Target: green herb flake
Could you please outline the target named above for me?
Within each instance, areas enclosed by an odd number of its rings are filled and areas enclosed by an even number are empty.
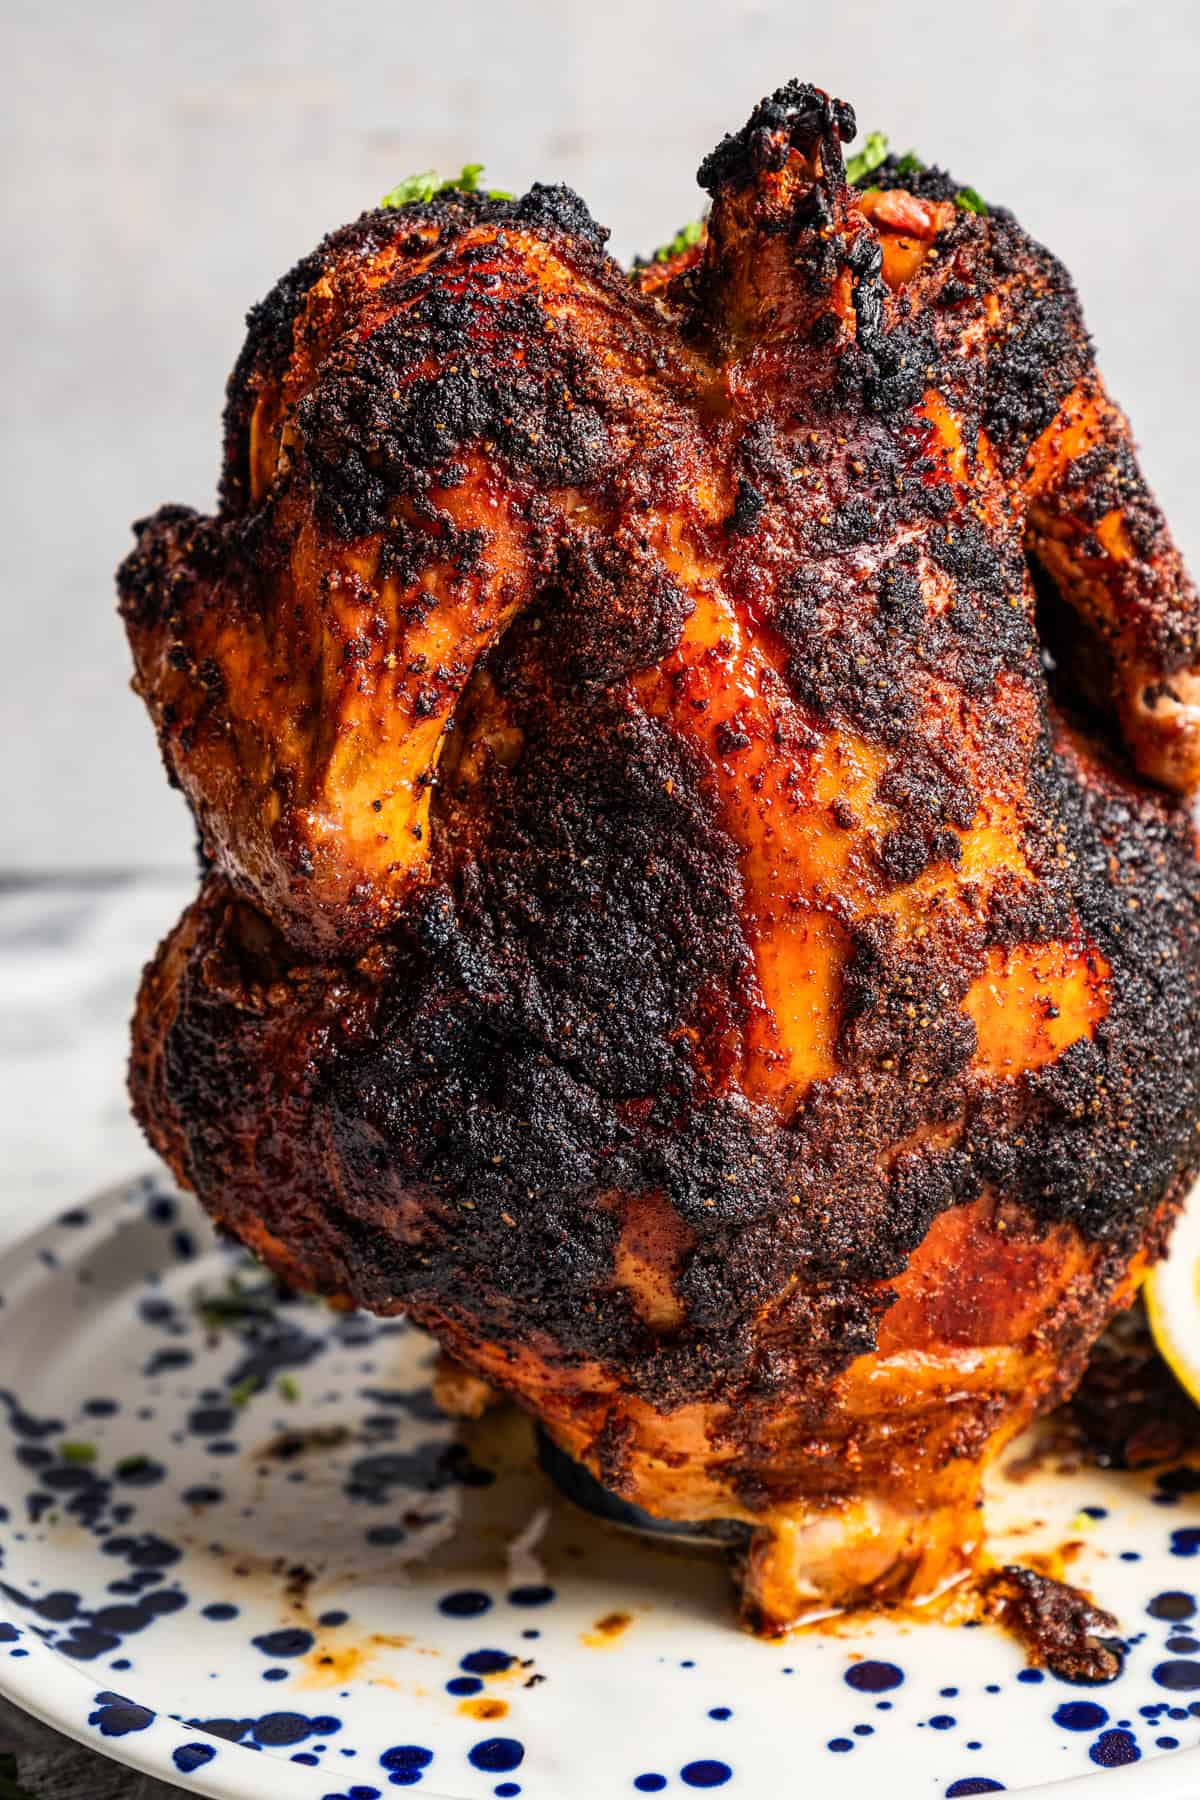
[[[115,1472],[117,1476],[122,1477],[133,1475],[150,1466],[150,1458],[143,1454],[133,1454],[118,1461],[115,1466]]]
[[[94,1443],[80,1441],[65,1441],[60,1446],[59,1453],[62,1460],[67,1463],[80,1466],[90,1464],[95,1461],[97,1453]]]
[[[269,1276],[252,1287],[247,1285],[236,1272],[228,1277],[225,1294],[199,1290],[193,1294],[191,1304],[196,1315],[210,1331],[218,1332],[226,1327],[235,1327],[255,1322],[270,1323],[283,1300],[277,1283]],[[247,1264],[247,1273],[257,1273],[257,1265]]]
[[[659,247],[653,252],[652,261],[660,263],[668,262],[699,242],[704,228],[704,220],[694,220],[683,226],[667,244]]]
[[[248,1376],[229,1390],[228,1397],[230,1404],[238,1409],[244,1408],[257,1392],[261,1391],[262,1383],[258,1376]]]
[[[898,159],[896,166],[896,173],[907,176],[917,174],[923,171],[926,165],[914,151],[910,150]]]
[[[277,1389],[282,1398],[291,1405],[300,1400],[300,1389],[295,1379],[289,1375],[279,1376],[277,1383]]]
[[[410,203],[431,200],[437,190],[438,178],[435,171],[431,170],[408,176],[385,194],[380,201],[381,208],[397,208]]]
[[[955,204],[960,209],[984,216],[988,214],[987,204],[973,187],[968,186],[959,190],[955,197]]]
[[[888,152],[888,138],[883,132],[870,132],[862,149],[845,162],[845,172],[848,183],[856,184],[875,169],[886,159]]]
[[[481,163],[469,163],[464,165],[458,176],[442,181],[435,170],[427,170],[407,177],[382,197],[380,205],[384,209],[396,208],[415,202],[428,202],[440,195],[456,192],[478,192],[490,199],[505,200],[513,198],[512,193],[505,190],[480,188],[480,179],[485,165]]]

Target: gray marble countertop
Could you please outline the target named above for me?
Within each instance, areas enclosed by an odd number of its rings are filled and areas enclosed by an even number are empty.
[[[124,1076],[129,1017],[141,967],[196,887],[193,876],[53,883],[0,882],[0,1124],[4,1154],[0,1161],[0,1248],[81,1198],[147,1165],[151,1155],[128,1113]],[[129,1770],[49,1730],[0,1700],[0,1755],[15,1758],[19,1787],[37,1800],[157,1800],[180,1790]],[[4,1350],[0,1339],[0,1385],[4,1385]]]

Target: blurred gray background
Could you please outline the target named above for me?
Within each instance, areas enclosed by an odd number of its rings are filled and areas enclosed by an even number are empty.
[[[0,873],[183,868],[192,851],[183,805],[162,780],[148,723],[127,689],[127,657],[113,612],[111,572],[128,544],[128,522],[168,498],[207,506],[213,497],[223,381],[239,346],[244,310],[330,227],[354,215],[408,172],[485,158],[492,182],[517,190],[535,178],[565,180],[581,190],[622,256],[650,248],[699,211],[693,172],[701,155],[768,90],[795,73],[854,101],[863,131],[877,127],[1014,209],[1067,260],[1079,283],[1111,388],[1131,413],[1149,470],[1185,550],[1200,564],[1200,441],[1194,411],[1200,347],[1193,319],[1200,251],[1195,212],[1200,10],[1182,0],[1137,6],[1105,0],[986,0],[973,4],[679,0],[209,0],[201,6],[160,0],[2,0],[4,236],[0,338],[3,360],[3,653],[0,657]]]

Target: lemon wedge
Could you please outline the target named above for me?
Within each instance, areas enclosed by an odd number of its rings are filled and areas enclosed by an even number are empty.
[[[1148,1272],[1142,1291],[1151,1328],[1158,1349],[1178,1381],[1196,1404],[1200,1406],[1200,1182],[1192,1188],[1176,1221],[1166,1257]]]

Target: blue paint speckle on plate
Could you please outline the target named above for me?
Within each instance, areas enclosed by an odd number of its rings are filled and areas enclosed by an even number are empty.
[[[433,1751],[421,1745],[407,1744],[391,1747],[380,1756],[380,1765],[392,1773],[408,1770],[424,1770],[433,1760]]]
[[[955,1717],[945,1714],[938,1714],[930,1717],[928,1723],[931,1728],[939,1731],[948,1730],[954,1727],[956,1723]]]
[[[267,1655],[278,1658],[295,1658],[305,1655],[314,1648],[315,1640],[311,1632],[301,1628],[285,1628],[260,1635],[251,1639],[253,1645]]]
[[[517,1739],[505,1737],[494,1737],[480,1741],[468,1750],[468,1759],[474,1767],[489,1773],[506,1773],[516,1769],[523,1762],[525,1753],[524,1745]]]
[[[885,1692],[898,1686],[904,1681],[904,1673],[898,1666],[890,1662],[878,1660],[865,1660],[851,1665],[844,1673],[844,1682],[857,1691],[867,1693]]]
[[[555,1598],[555,1588],[546,1584],[523,1584],[515,1587],[508,1592],[507,1598],[510,1605],[522,1607],[539,1607],[552,1603]]]
[[[1183,1659],[1166,1661],[1156,1665],[1152,1672],[1152,1678],[1159,1685],[1172,1691],[1192,1691],[1200,1689],[1200,1662]]]
[[[453,1591],[442,1596],[438,1603],[438,1610],[445,1616],[467,1618],[476,1617],[489,1610],[492,1605],[491,1597],[481,1590],[466,1589]]]
[[[709,1709],[708,1716],[712,1719],[719,1721],[724,1721],[729,1719],[732,1715],[732,1709],[725,1706],[718,1706]]]
[[[254,1741],[263,1746],[286,1747],[299,1743],[309,1736],[325,1737],[341,1729],[340,1721],[324,1715],[314,1718],[297,1712],[279,1711],[265,1714],[249,1724]]]
[[[445,1683],[446,1692],[456,1697],[470,1696],[481,1692],[484,1684],[478,1677],[465,1676],[453,1677]]]
[[[89,1714],[88,1723],[97,1728],[104,1737],[118,1737],[147,1729],[156,1716],[153,1711],[113,1692],[103,1691],[95,1695],[95,1709]]]
[[[175,1748],[172,1754],[172,1759],[177,1770],[186,1774],[191,1773],[213,1760],[217,1753],[214,1746],[202,1744],[190,1743]]]
[[[503,1782],[496,1785],[492,1792],[500,1800],[511,1800],[522,1792],[520,1784],[512,1782]]]
[[[827,1746],[829,1751],[840,1754],[852,1751],[855,1747],[851,1738],[841,1737],[836,1737],[828,1741]]]
[[[667,1786],[667,1778],[658,1772],[648,1772],[636,1776],[633,1781],[633,1787],[640,1792],[659,1792]]]
[[[732,1769],[722,1761],[711,1759],[701,1759],[686,1764],[680,1771],[680,1778],[688,1786],[699,1788],[709,1788],[724,1785],[732,1777]]]
[[[1200,1553],[1200,1527],[1185,1527],[1172,1530],[1170,1538],[1171,1553],[1179,1557],[1193,1557]]]
[[[1053,1714],[1054,1722],[1063,1729],[1075,1732],[1088,1732],[1096,1730],[1108,1723],[1109,1715],[1106,1709],[1096,1703],[1085,1701],[1074,1701],[1061,1704]]]
[[[516,1659],[509,1653],[500,1649],[483,1648],[466,1654],[460,1660],[460,1668],[470,1674],[481,1675],[500,1673],[511,1668]]]
[[[984,1777],[966,1777],[951,1783],[945,1790],[946,1800],[967,1800],[967,1798],[997,1792],[1005,1791],[1004,1784],[997,1780]]]
[[[1103,1732],[1089,1750],[1090,1759],[1100,1766],[1108,1768],[1120,1766],[1138,1761],[1141,1754],[1134,1737],[1128,1730],[1113,1729]]]
[[[1197,1609],[1197,1604],[1193,1595],[1182,1590],[1168,1590],[1154,1596],[1147,1605],[1146,1610],[1152,1618],[1173,1623],[1180,1623],[1193,1617]]]

